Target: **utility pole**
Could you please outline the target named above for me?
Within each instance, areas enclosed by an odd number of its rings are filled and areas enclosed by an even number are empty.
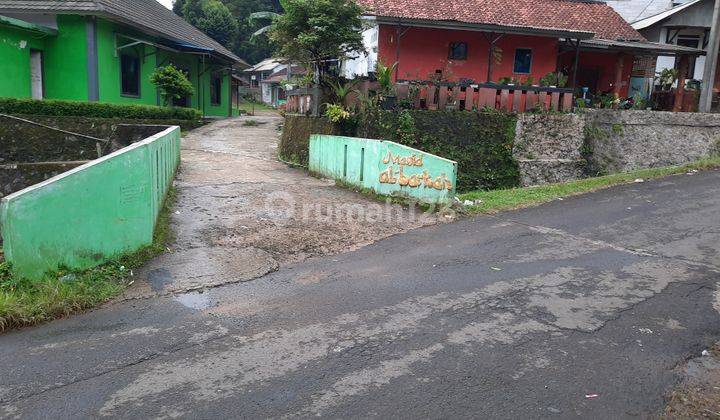
[[[699,112],[710,112],[712,101],[712,95],[717,68],[718,58],[718,51],[720,47],[720,0],[715,0],[711,30],[709,35],[710,39],[708,46],[704,68],[702,88],[700,99],[699,108]]]

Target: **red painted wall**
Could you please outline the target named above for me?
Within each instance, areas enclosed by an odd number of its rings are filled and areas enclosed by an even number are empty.
[[[400,58],[397,60],[397,30],[395,26],[387,25],[380,25],[378,48],[380,60],[387,66],[399,61],[398,78],[406,80],[429,80],[428,76],[438,70],[447,69],[452,76],[450,80],[465,78],[481,83],[487,81],[488,57],[489,42],[484,35],[492,39],[498,34],[484,34],[480,32],[412,27],[408,29],[403,28],[400,46]],[[503,51],[501,64],[494,63],[492,81],[497,81],[502,77],[514,77],[524,79],[531,75],[537,84],[540,78],[550,72],[556,71],[557,63],[558,40],[554,38],[534,36],[504,35],[496,44]],[[516,48],[530,48],[533,52],[531,67],[531,74],[513,74],[513,65]],[[451,42],[467,42],[468,46],[467,60],[448,61],[449,46]]]
[[[599,76],[598,81],[597,91],[600,92],[612,91],[615,83],[616,71],[621,61],[623,66],[621,87],[620,92],[620,97],[627,97],[629,89],[634,56],[629,54],[620,54],[616,52],[581,52],[579,59],[579,73],[584,70],[591,71],[597,71]],[[573,52],[565,52],[560,57],[560,69],[565,68],[569,69],[568,73],[572,79],[572,72],[574,57]]]

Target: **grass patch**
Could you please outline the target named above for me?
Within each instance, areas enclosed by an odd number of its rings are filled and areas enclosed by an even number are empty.
[[[255,111],[262,111],[273,110],[275,109],[263,103],[258,103],[242,102],[238,105],[238,109],[242,112],[243,111],[246,113],[252,113],[254,108]]]
[[[175,190],[171,187],[163,205],[153,237],[153,243],[132,253],[121,256],[100,266],[86,270],[76,271],[62,269],[53,273],[49,273],[40,281],[15,278],[8,263],[4,262],[0,263],[0,332],[15,328],[33,325],[72,314],[101,304],[118,295],[132,282],[133,272],[147,261],[163,252],[167,244],[172,238],[169,222],[172,208],[175,202]]]
[[[532,187],[484,191],[475,191],[457,196],[462,200],[482,200],[480,204],[464,207],[470,213],[493,213],[501,211],[533,206],[541,204],[560,198],[594,191],[616,185],[630,183],[637,179],[649,179],[678,174],[682,174],[692,170],[700,170],[720,168],[720,157],[713,157],[700,160],[686,165],[646,169],[568,182]]]

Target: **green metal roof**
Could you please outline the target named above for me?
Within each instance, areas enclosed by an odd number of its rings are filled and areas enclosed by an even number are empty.
[[[22,20],[0,15],[0,25],[10,26],[21,29],[33,32],[42,33],[48,35],[57,35],[58,31],[55,29],[27,22]]]

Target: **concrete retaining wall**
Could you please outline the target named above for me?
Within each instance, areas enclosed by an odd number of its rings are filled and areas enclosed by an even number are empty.
[[[0,220],[4,242],[5,259],[11,262],[16,275],[37,280],[46,272],[63,267],[82,269],[93,267],[126,252],[131,252],[151,243],[156,220],[180,159],[180,127],[171,127],[142,141],[3,198],[0,202]]]
[[[310,139],[309,170],[362,188],[371,190],[379,194],[409,197],[428,203],[443,203],[451,201],[455,193],[457,172],[457,163],[449,160],[389,141],[325,135],[313,135]]]
[[[167,129],[168,125],[138,124],[124,124],[120,120],[71,117],[58,117],[24,116],[22,118],[48,126],[58,128],[66,131],[108,140],[107,144],[84,137],[73,135],[12,119],[0,116],[0,198],[7,195],[48,179],[91,160],[97,159],[101,155],[108,154]]]
[[[525,114],[518,117],[513,155],[519,162],[523,186],[566,181],[591,176],[629,171],[639,169],[684,164],[717,153],[720,145],[720,114],[680,113],[626,110],[586,110],[577,114]]]

